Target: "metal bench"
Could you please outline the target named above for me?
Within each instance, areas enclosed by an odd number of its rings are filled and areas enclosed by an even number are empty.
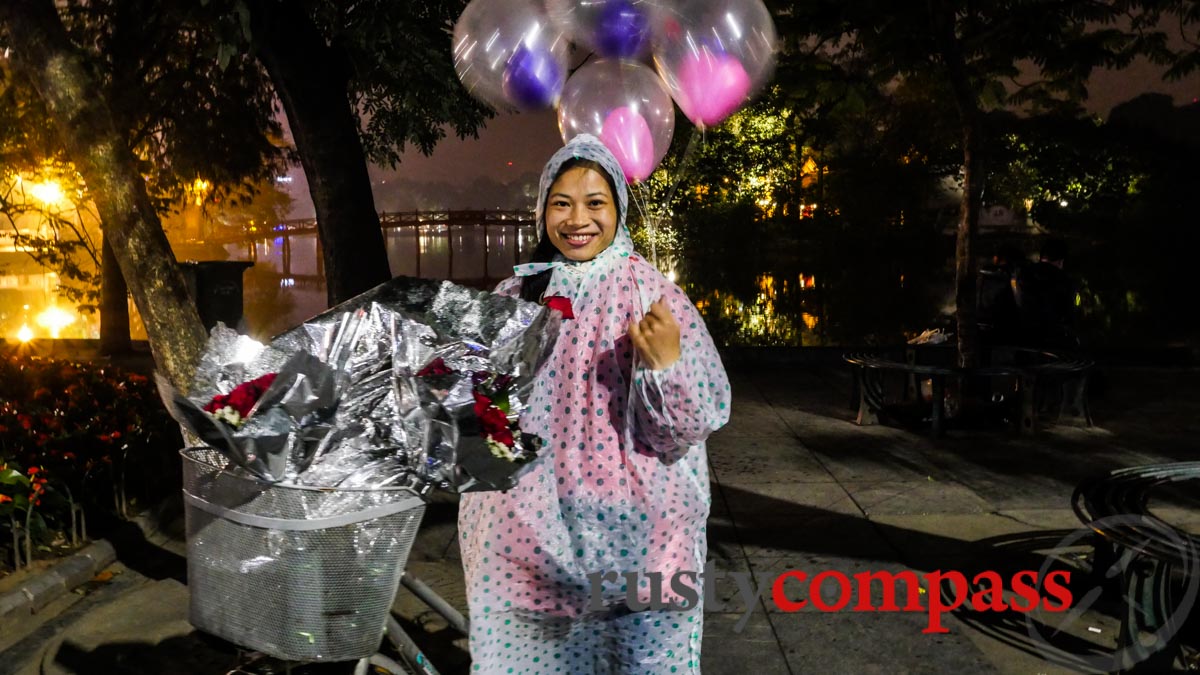
[[[855,368],[855,387],[852,404],[858,409],[856,422],[861,425],[877,424],[881,414],[886,415],[888,400],[884,377],[889,371],[906,375],[903,399],[919,396],[921,380],[930,380],[931,433],[934,438],[942,436],[946,420],[945,397],[947,378],[988,377],[1012,376],[1020,401],[1019,428],[1022,433],[1035,433],[1040,421],[1052,420],[1084,426],[1091,426],[1091,417],[1087,399],[1087,375],[1094,362],[1084,357],[1020,348],[992,348],[987,365],[966,369],[951,365],[919,363],[921,353],[931,349],[910,347],[905,349],[905,360],[901,361],[876,352],[852,352],[844,355],[843,360]]]
[[[1093,569],[1096,580],[1112,592],[1119,593],[1124,603],[1114,668],[1123,672],[1154,673],[1169,671],[1181,651],[1180,631],[1187,620],[1200,588],[1200,538],[1171,525],[1152,513],[1148,507],[1151,489],[1167,485],[1200,480],[1200,461],[1123,468],[1083,483],[1074,492],[1072,503],[1076,516],[1100,536]],[[1180,573],[1185,581],[1182,594],[1172,580],[1173,571]],[[1153,639],[1142,638],[1147,632]]]

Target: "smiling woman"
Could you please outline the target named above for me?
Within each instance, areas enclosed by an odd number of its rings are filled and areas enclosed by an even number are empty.
[[[552,156],[541,176],[537,217],[540,237],[533,259],[497,288],[497,294],[518,295],[563,311],[564,320],[550,356],[538,374],[520,428],[545,440],[544,449],[511,490],[463,494],[459,522],[471,620],[471,655],[476,673],[526,672],[699,673],[703,603],[669,614],[629,600],[627,590],[615,582],[589,589],[589,574],[649,570],[669,578],[681,570],[701,569],[707,557],[705,524],[711,504],[705,438],[728,421],[730,389],[722,364],[702,319],[685,294],[635,251],[624,223],[628,208],[625,177],[614,155],[593,136],[579,135]]]
[[[566,163],[553,184],[547,202],[545,217],[547,238],[566,259],[578,262],[590,261],[614,242],[616,231],[617,211],[613,197],[615,191],[607,174],[587,164],[596,164],[585,160],[574,160]]]

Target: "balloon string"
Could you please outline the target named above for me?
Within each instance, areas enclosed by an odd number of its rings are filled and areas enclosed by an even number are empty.
[[[698,128],[694,127],[676,171],[677,177],[668,194],[663,207],[664,209],[669,208],[679,187],[682,183],[697,153],[699,146],[703,145],[703,132]]]
[[[638,211],[647,229],[651,250],[651,258],[653,263],[657,269],[656,237],[657,237],[654,217],[650,210],[648,202],[648,188],[642,183],[632,185],[629,194],[631,199]]]
[[[651,259],[654,266],[658,268],[657,249],[657,229],[656,225],[657,217],[652,211],[649,204],[649,188],[643,183],[639,182],[630,186],[630,198],[641,217],[646,227],[651,251]],[[669,209],[676,193],[683,181],[700,147],[704,145],[706,135],[698,128],[694,128],[676,170],[677,176],[661,206],[661,210],[665,211]]]

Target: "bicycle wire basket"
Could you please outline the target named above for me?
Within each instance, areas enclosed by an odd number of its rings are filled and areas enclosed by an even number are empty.
[[[377,651],[385,631],[387,618],[424,511],[424,500],[407,488],[345,489],[271,485],[226,471],[227,458],[211,448],[186,448],[182,452],[191,623],[198,629],[242,646],[288,661],[341,661],[365,658]]]

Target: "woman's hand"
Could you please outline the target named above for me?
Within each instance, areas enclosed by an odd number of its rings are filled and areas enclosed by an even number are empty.
[[[661,298],[650,306],[648,314],[640,321],[629,325],[628,334],[636,350],[645,364],[655,371],[667,368],[681,357],[680,337],[680,329],[670,312],[665,298]]]

